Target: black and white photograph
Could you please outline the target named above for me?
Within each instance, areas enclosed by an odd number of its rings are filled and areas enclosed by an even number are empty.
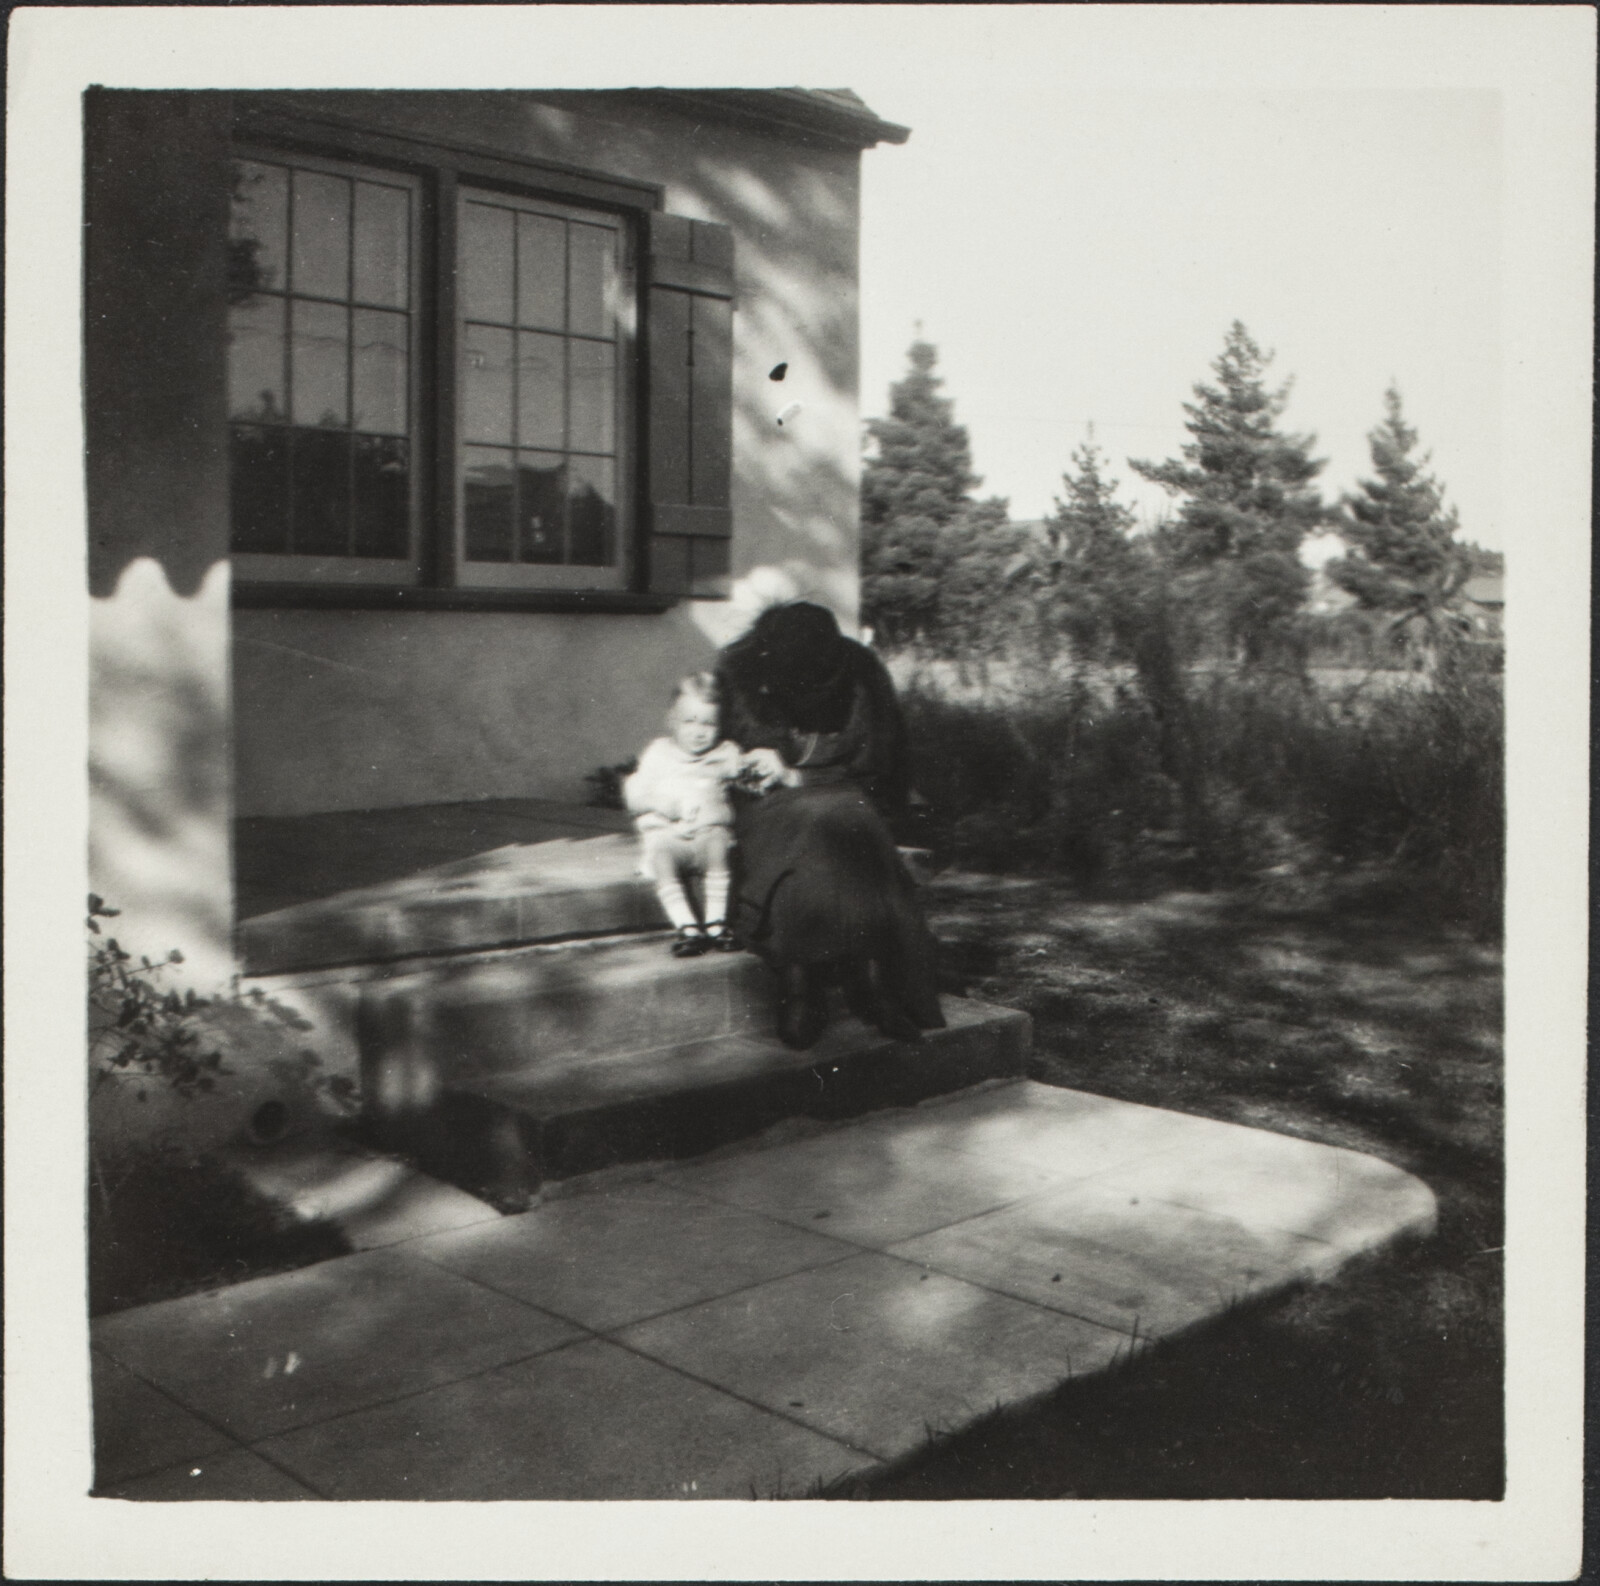
[[[1580,1564],[1585,886],[1595,15],[1585,7],[626,6],[19,8],[9,61],[7,809],[8,1545],[34,1578],[1571,1578]]]

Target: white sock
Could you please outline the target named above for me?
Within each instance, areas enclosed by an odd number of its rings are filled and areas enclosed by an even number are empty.
[[[727,870],[707,871],[704,878],[705,922],[708,928],[714,928],[725,923],[725,919],[730,882],[730,874]]]
[[[657,883],[656,891],[672,925],[680,929],[697,923],[681,882],[672,880]]]

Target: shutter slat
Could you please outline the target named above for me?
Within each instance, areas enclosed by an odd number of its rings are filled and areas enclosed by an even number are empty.
[[[648,217],[645,268],[646,345],[648,362],[647,573],[652,593],[724,599],[729,592],[731,553],[733,239],[729,227],[654,213]]]
[[[652,534],[649,544],[650,589],[655,593],[677,595],[691,593],[691,548],[696,542],[688,537]]]
[[[714,298],[731,299],[733,292],[732,276],[723,267],[690,260],[651,258],[647,263],[647,277],[649,285],[666,287]]]
[[[702,297],[690,298],[693,353],[690,452],[690,499],[696,505],[726,507],[730,499],[731,448],[732,312],[730,303]]]
[[[700,537],[690,542],[691,593],[698,598],[727,598],[731,592],[731,548],[729,539]]]
[[[651,531],[661,535],[727,538],[731,535],[731,511],[728,507],[694,505],[671,503],[653,503]]]
[[[649,383],[649,498],[652,503],[691,502],[690,404],[691,372],[688,362],[691,298],[675,291],[655,290],[650,293],[648,333]]]
[[[728,226],[695,220],[692,224],[691,256],[696,263],[702,266],[719,269],[727,274],[731,282],[734,260],[732,231]]]
[[[652,260],[678,259],[687,261],[693,258],[693,222],[685,217],[652,211],[647,217],[647,252]]]

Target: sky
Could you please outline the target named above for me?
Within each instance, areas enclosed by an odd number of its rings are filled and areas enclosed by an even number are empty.
[[[1097,88],[1079,65],[1073,81],[1057,81],[1045,43],[1007,34],[960,82],[866,62],[844,75],[880,116],[913,128],[908,144],[874,148],[862,161],[862,413],[883,414],[919,321],[971,439],[982,492],[1009,497],[1013,518],[1045,516],[1090,422],[1127,500],[1147,520],[1168,498],[1127,468],[1127,457],[1165,459],[1186,441],[1182,410],[1237,317],[1274,357],[1270,378],[1294,380],[1284,427],[1316,435],[1325,494],[1336,495],[1370,470],[1367,440],[1392,379],[1470,540],[1500,548],[1500,94],[1491,88],[1238,86],[1198,90],[1124,80]]]

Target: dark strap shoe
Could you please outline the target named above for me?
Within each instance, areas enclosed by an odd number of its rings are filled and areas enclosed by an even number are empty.
[[[704,929],[698,925],[681,927],[671,948],[672,955],[677,958],[689,958],[701,956],[711,949],[711,941]]]

